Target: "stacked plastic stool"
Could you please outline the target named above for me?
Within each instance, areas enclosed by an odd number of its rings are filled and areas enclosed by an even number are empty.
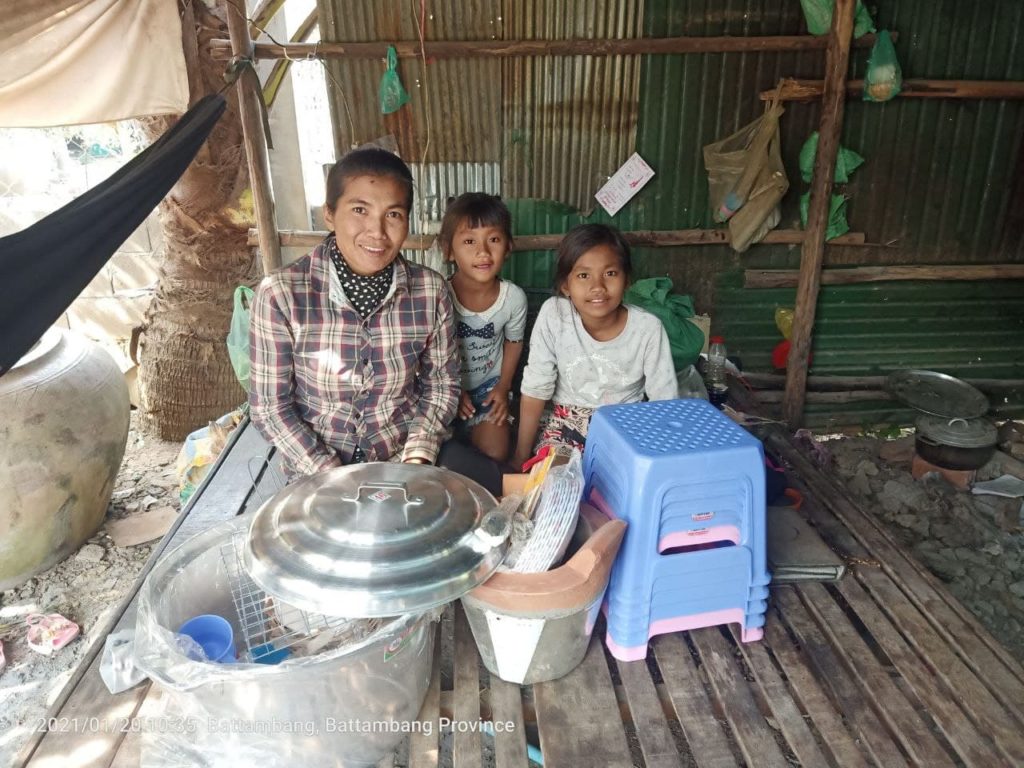
[[[744,643],[762,638],[770,577],[766,565],[764,454],[762,444],[706,401],[685,399],[606,406],[597,410],[591,420],[584,455],[585,498],[610,516],[624,519],[629,524],[612,573],[606,597],[607,647],[618,660],[629,661],[645,658],[650,637],[669,632],[730,623],[740,623]]]

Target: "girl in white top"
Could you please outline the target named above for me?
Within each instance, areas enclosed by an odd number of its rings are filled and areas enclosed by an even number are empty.
[[[583,448],[592,411],[600,405],[677,398],[678,388],[667,335],[660,319],[643,309],[621,303],[632,271],[629,247],[617,228],[591,223],[571,229],[559,246],[555,278],[556,296],[547,300],[540,310],[531,335],[529,357],[521,385],[520,422],[514,464],[523,464],[540,444],[561,443]]]
[[[517,286],[498,277],[512,243],[510,213],[499,197],[480,193],[466,193],[449,204],[442,222],[440,245],[448,261],[454,262],[457,270],[449,282],[456,316],[456,334],[462,357],[462,393],[458,414],[461,427],[468,430],[471,444],[496,461],[504,462],[510,454],[509,404],[510,387],[521,355],[525,332],[527,305],[525,292]]]

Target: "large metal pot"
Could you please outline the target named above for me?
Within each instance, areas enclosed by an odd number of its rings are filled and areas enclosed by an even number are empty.
[[[915,444],[917,454],[923,459],[939,467],[954,470],[972,470],[980,468],[990,459],[996,447],[997,431],[993,423],[985,419],[971,419],[924,416],[917,420]]]
[[[220,664],[190,659],[173,635],[188,618],[207,613],[223,616],[232,624],[236,639],[247,633],[247,621],[231,588],[232,577],[224,549],[248,529],[252,517],[247,515],[216,526],[180,545],[157,564],[140,591],[135,647],[139,666],[162,687],[161,709],[145,721],[142,767],[233,768],[240,766],[323,768],[370,768],[395,747],[414,723],[429,684],[433,654],[433,613],[412,612],[388,619],[379,630],[357,644],[306,657],[291,657],[276,665],[242,663]]]

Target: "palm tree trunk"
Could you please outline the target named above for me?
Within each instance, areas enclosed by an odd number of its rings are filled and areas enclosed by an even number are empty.
[[[163,440],[182,440],[190,432],[240,405],[246,398],[235,377],[225,343],[231,317],[233,289],[240,284],[254,284],[260,268],[246,242],[247,230],[255,222],[235,90],[228,90],[228,107],[199,154],[158,208],[166,248],[155,297],[147,311],[139,347],[139,389],[144,425]],[[222,7],[210,11],[204,3],[180,2],[192,102],[223,87],[223,64],[211,61],[205,42],[213,37],[228,37]],[[178,118],[150,118],[142,122],[152,140],[159,136]]]

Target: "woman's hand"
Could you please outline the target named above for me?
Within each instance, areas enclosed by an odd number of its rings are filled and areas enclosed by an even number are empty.
[[[458,418],[465,420],[470,419],[476,412],[469,395],[467,392],[463,391],[461,395],[458,411]]]
[[[486,421],[500,425],[505,424],[508,419],[509,413],[509,408],[508,389],[499,384],[494,387],[482,403],[483,406],[491,405],[491,409],[487,415]]]

